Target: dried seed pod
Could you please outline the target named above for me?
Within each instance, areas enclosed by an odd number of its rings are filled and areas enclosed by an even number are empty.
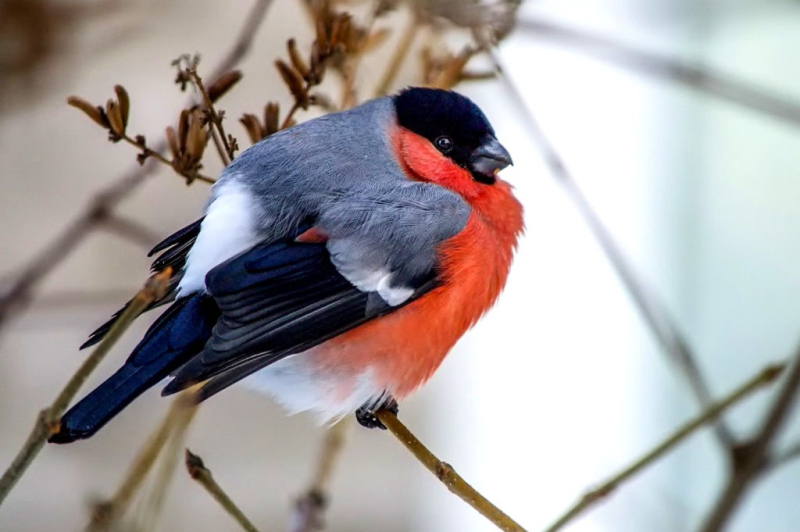
[[[102,127],[107,128],[108,124],[104,116],[102,108],[93,105],[81,98],[76,96],[70,96],[67,100],[68,105],[72,106],[84,112],[89,118]]]
[[[330,43],[328,39],[327,31],[324,22],[321,17],[318,17],[316,25],[316,41],[320,54],[325,55],[329,54],[330,47]]]
[[[187,137],[189,129],[189,123],[190,111],[185,109],[181,113],[179,121],[178,132],[178,137],[179,153],[182,153],[186,151],[187,141]]]
[[[232,70],[221,75],[218,79],[214,81],[208,89],[208,96],[212,103],[216,102],[218,100],[224,95],[237,83],[242,79],[242,73],[238,70]]]
[[[123,122],[120,106],[117,101],[109,99],[107,103],[106,108],[106,114],[112,133],[119,137],[123,137],[125,133],[125,126]]]
[[[185,153],[187,158],[191,163],[195,163],[201,160],[204,151],[208,140],[203,124],[201,116],[199,112],[194,112],[188,128],[186,149]]]
[[[260,124],[256,116],[248,113],[243,115],[240,119],[240,123],[242,123],[252,143],[256,143],[264,137],[265,133]]]
[[[270,102],[265,106],[264,115],[264,124],[265,136],[271,135],[279,130],[279,104],[275,102]]]
[[[329,43],[331,48],[335,48],[339,45],[342,45],[346,43],[348,34],[351,26],[351,18],[347,13],[342,13],[336,17],[333,21]]]
[[[278,59],[275,64],[284,81],[293,95],[298,105],[304,109],[307,109],[308,105],[307,94],[305,88],[305,83],[302,76],[290,66],[282,60]]]
[[[172,126],[168,126],[165,131],[165,136],[171,152],[174,159],[179,158],[181,153],[179,145],[178,138],[177,134],[175,130]]]
[[[387,28],[382,28],[369,34],[364,38],[361,41],[359,48],[359,53],[365,53],[373,50],[383,44],[391,33],[391,31]]]
[[[116,94],[120,109],[121,116],[124,127],[127,127],[129,118],[130,105],[130,101],[129,96],[126,90],[123,86],[119,85],[115,85],[114,89]]]
[[[308,80],[309,72],[309,67],[302,57],[297,48],[296,42],[294,38],[287,40],[287,47],[290,59],[293,66],[301,75],[306,80]]]

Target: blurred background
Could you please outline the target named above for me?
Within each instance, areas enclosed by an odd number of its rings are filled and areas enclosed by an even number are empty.
[[[507,287],[496,308],[460,342],[428,385],[401,406],[401,418],[417,436],[497,505],[530,530],[542,530],[584,492],[650,448],[701,410],[682,374],[669,359],[568,193],[547,165],[528,117],[533,115],[641,281],[651,289],[690,346],[715,398],[723,395],[771,362],[788,359],[800,337],[800,110],[800,2],[793,0],[678,1],[672,0],[528,0],[516,12],[516,27],[497,49],[507,77],[457,85],[483,108],[516,161],[505,173],[526,208],[526,228]],[[254,3],[246,0],[90,1],[0,0],[0,294],[9,288],[103,187],[136,168],[134,148],[106,142],[106,133],[64,102],[70,94],[103,103],[116,83],[126,86],[132,100],[130,129],[156,141],[187,101],[174,85],[170,62],[180,54],[199,52],[207,72],[226,54]],[[33,291],[29,306],[18,306],[0,322],[0,468],[7,467],[26,437],[38,411],[49,403],[85,357],[76,347],[143,284],[150,264],[144,252],[159,239],[197,218],[209,191],[201,182],[188,187],[167,168],[159,171],[126,197],[115,211],[129,230],[103,226],[91,232]],[[202,405],[185,444],[203,457],[218,481],[261,530],[288,530],[293,500],[310,481],[323,432],[310,415],[287,416],[268,399],[236,387]],[[495,529],[424,470],[390,434],[353,427],[332,481],[326,531],[486,531]],[[92,501],[112,495],[133,457],[170,405],[153,389],[90,441],[44,449],[0,509],[0,531],[79,530],[86,524]],[[569,526],[574,531],[680,531],[697,529],[726,481],[728,464],[712,431],[704,429]],[[228,129],[244,148],[250,144],[237,118],[275,99],[286,109],[293,101],[272,65],[291,36],[306,50],[314,32],[300,1],[275,0],[240,68],[246,76],[223,100]],[[800,522],[800,459],[765,475],[750,491],[728,525],[734,531],[796,531]],[[236,524],[180,469],[153,530],[237,530]],[[403,3],[380,24],[392,30],[384,47],[361,65],[362,85],[374,84],[409,17]],[[758,427],[773,392],[758,394],[725,416],[735,435],[745,437]],[[147,328],[149,317],[136,323],[85,385],[86,391],[114,371]],[[391,90],[419,82],[419,36]],[[792,416],[776,445],[790,448],[800,437],[800,422]],[[222,167],[212,152],[203,172],[215,176]],[[465,37],[456,31],[446,41],[457,47]],[[470,2],[440,2],[460,11]],[[490,64],[478,56],[476,71]]]

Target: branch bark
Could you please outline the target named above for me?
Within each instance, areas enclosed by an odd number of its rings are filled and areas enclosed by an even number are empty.
[[[33,429],[26,442],[0,480],[0,506],[41,450],[48,437],[58,432],[58,421],[70,403],[86,380],[138,315],[153,301],[161,297],[166,293],[172,268],[168,269],[151,277],[141,291],[136,295],[123,313],[116,321],[103,340],[73,375],[51,405],[40,412]]]
[[[700,528],[700,532],[717,532],[723,530],[741,501],[768,464],[773,441],[785,423],[789,414],[795,406],[800,388],[800,347],[799,345],[793,357],[792,367],[775,398],[760,428],[751,440],[739,446],[732,462],[732,470],[726,486]]]
[[[785,368],[785,364],[779,364],[766,367],[762,371],[735,390],[722,400],[712,405],[702,413],[676,430],[659,444],[596,488],[589,490],[576,504],[571,507],[544,532],[556,532],[590,507],[613,492],[619,485],[626,481],[646,467],[652,464],[707,423],[719,417],[719,415],[759,389],[775,381]]]
[[[528,19],[518,21],[518,28],[537,38],[548,39],[574,47],[579,51],[614,63],[633,71],[682,84],[705,93],[786,122],[796,126],[800,125],[800,104],[783,97],[770,93],[767,89],[749,84],[702,65],[680,61],[647,51],[607,38],[547,21]]]
[[[426,448],[402,422],[390,410],[380,409],[375,414],[381,423],[432,473],[453,493],[459,497],[494,524],[501,530],[515,532],[525,532],[525,529],[478,492],[457,473],[451,465],[440,460]]]

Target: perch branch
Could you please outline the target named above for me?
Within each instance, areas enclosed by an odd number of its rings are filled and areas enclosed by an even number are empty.
[[[775,438],[785,423],[796,402],[797,396],[800,391],[800,345],[793,356],[792,366],[755,436],[747,442],[738,446],[735,458],[731,463],[732,469],[728,482],[700,529],[703,532],[717,532],[722,530],[739,505],[740,501],[767,466],[771,446]]]
[[[499,528],[505,531],[524,532],[524,528],[503,512],[466,482],[449,464],[440,460],[428,450],[392,412],[383,409],[376,412],[376,415],[382,424],[433,474],[451,491],[480,513]]]
[[[252,523],[219,485],[213,477],[211,471],[205,467],[203,460],[188,449],[185,450],[185,462],[189,475],[200,484],[245,531],[250,532],[258,532],[256,528]]]
[[[800,104],[768,92],[762,88],[751,85],[704,66],[675,60],[655,53],[644,51],[617,41],[547,21],[527,19],[518,21],[518,27],[536,37],[546,38],[575,47],[580,51],[617,64],[634,71],[663,79],[680,83],[700,91],[787,122],[794,125],[800,125]]]
[[[490,56],[501,75],[502,81],[518,107],[524,114],[528,127],[540,150],[544,160],[553,175],[575,205],[579,213],[587,224],[622,281],[643,317],[665,352],[668,353],[683,375],[703,410],[707,410],[712,402],[710,390],[688,343],[671,318],[666,308],[653,291],[636,272],[608,230],[593,209],[576,182],[561,156],[545,133],[528,107],[518,88],[507,74],[497,54],[492,52]],[[734,447],[735,441],[723,419],[716,418],[714,428],[715,434],[722,445],[729,450]]]
[[[555,532],[596,503],[607,496],[623,483],[646,467],[652,464],[700,428],[716,418],[722,413],[759,389],[774,382],[785,369],[785,364],[776,364],[765,368],[722,400],[712,405],[699,415],[679,428],[656,446],[596,488],[591,489],[582,498],[546,529],[546,532]]]
[[[151,277],[140,292],[136,295],[123,313],[116,321],[100,344],[76,371],[50,406],[41,411],[28,439],[0,480],[0,506],[41,450],[48,437],[58,432],[59,428],[58,421],[65,410],[86,380],[133,321],[153,301],[163,296],[168,288],[168,283],[172,269],[168,269]]]
[[[56,268],[86,237],[101,221],[114,211],[118,204],[150,177],[157,165],[146,163],[142,168],[138,165],[109,186],[98,192],[79,216],[75,219],[36,256],[19,270],[23,272],[0,296],[0,330],[5,325],[13,313],[24,308],[36,286]],[[242,28],[232,48],[217,66],[209,78],[216,79],[233,68],[251,49],[254,38],[272,0],[258,0],[248,15]],[[167,149],[167,144],[163,139],[152,149],[160,154]]]

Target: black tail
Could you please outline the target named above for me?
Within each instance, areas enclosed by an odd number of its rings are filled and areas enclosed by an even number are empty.
[[[49,438],[50,443],[67,443],[90,437],[143,392],[156,384],[201,351],[211,334],[213,327],[219,316],[219,309],[211,298],[205,295],[195,295],[180,299],[167,309],[151,327],[125,363],[119,370],[64,414],[60,422],[60,431]]]

